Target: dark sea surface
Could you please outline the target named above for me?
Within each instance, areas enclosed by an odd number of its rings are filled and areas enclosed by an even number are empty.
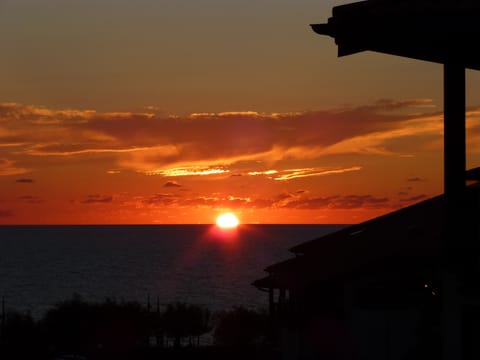
[[[69,299],[76,293],[90,301],[100,301],[111,298],[121,301],[136,301],[146,304],[149,298],[154,307],[157,302],[164,304],[174,301],[181,301],[208,306],[213,311],[226,309],[239,304],[255,307],[267,307],[267,295],[250,285],[253,281],[266,275],[264,267],[293,256],[287,249],[293,246],[340,229],[344,225],[241,225],[236,230],[222,231],[211,225],[126,225],[122,226],[0,226],[0,297],[4,298],[6,308],[27,311],[38,317],[59,301]]]

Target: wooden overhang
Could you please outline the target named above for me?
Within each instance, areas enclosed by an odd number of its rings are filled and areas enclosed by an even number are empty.
[[[380,1],[368,0],[334,7],[327,23],[321,24],[311,24],[312,28],[316,33],[333,37],[338,47],[338,56],[345,56],[364,51],[371,51],[445,64],[451,62],[466,68],[480,70],[480,53],[477,48],[480,37],[480,1],[425,1],[419,0],[411,1]]]

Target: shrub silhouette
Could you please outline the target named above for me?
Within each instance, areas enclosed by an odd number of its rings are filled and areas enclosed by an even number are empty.
[[[195,338],[198,346],[200,336],[210,331],[211,329],[210,321],[211,315],[210,311],[203,306],[179,302],[168,304],[162,316],[162,324],[167,336],[173,339],[175,348],[180,348],[182,344],[182,340],[187,337],[190,339],[190,344],[193,345],[193,338]]]
[[[0,352],[0,358],[2,354],[9,358],[25,358],[35,354],[38,356],[40,351],[39,346],[37,327],[30,313],[22,313],[15,311],[6,311],[4,321],[0,330],[0,343],[1,347]]]
[[[155,312],[137,302],[118,302],[109,298],[101,303],[85,301],[81,296],[75,294],[71,299],[59,302],[38,321],[34,321],[30,315],[13,312],[7,314],[0,339],[0,354],[16,354],[26,359],[33,354],[40,359],[49,359],[62,354],[71,354],[82,355],[92,359],[139,359],[144,354],[176,354],[177,352],[156,352],[147,341],[153,336],[157,336],[158,346],[162,347],[164,335],[173,341],[175,351],[188,343],[191,349],[181,349],[183,354],[187,351],[199,351],[207,349],[193,349],[199,346],[201,336],[213,331],[214,342],[230,354],[233,348],[237,355],[246,353],[238,350],[258,349],[249,346],[260,344],[265,338],[267,331],[267,314],[262,311],[252,310],[239,306],[227,311],[218,312],[214,318],[206,306],[177,302],[168,304],[163,312],[158,305]]]
[[[265,339],[267,332],[268,320],[266,312],[248,309],[242,306],[237,306],[230,310],[220,312],[218,315],[218,319],[213,333],[215,344],[223,346],[248,346],[261,343]]]
[[[103,304],[85,302],[79,295],[74,295],[73,299],[58,303],[54,308],[48,311],[41,322],[45,342],[49,344],[54,353],[90,354],[99,352],[106,353],[123,353],[146,345],[151,325],[149,314],[139,303],[133,302],[118,303],[108,298]]]

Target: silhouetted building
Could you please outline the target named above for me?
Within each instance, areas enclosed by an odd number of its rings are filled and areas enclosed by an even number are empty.
[[[410,287],[413,281],[420,281],[431,259],[435,269],[432,274],[441,290],[440,310],[434,320],[440,324],[439,329],[428,332],[429,342],[440,343],[441,351],[434,356],[446,360],[468,359],[475,352],[470,345],[477,339],[468,337],[476,331],[467,330],[466,312],[463,289],[472,277],[476,281],[478,260],[478,205],[472,205],[472,188],[466,188],[465,68],[480,70],[480,53],[476,48],[480,35],[480,2],[471,0],[366,0],[334,7],[327,23],[310,25],[316,33],[333,37],[338,47],[338,56],[345,56],[364,51],[371,51],[444,64],[444,192],[440,206],[427,202],[410,209],[412,224],[403,221],[404,211],[368,223],[369,231],[361,228],[336,235],[353,248],[343,250],[361,252],[363,248],[355,248],[356,242],[348,242],[349,237],[366,239],[364,245],[370,250],[365,259],[373,258],[371,262],[364,260],[361,270],[374,266],[372,273],[383,272],[388,275],[375,288],[380,288],[382,293],[390,293],[387,304],[401,298],[401,294],[408,293],[417,294]],[[284,287],[284,281],[293,276],[297,282],[305,275],[308,280],[311,269],[315,274],[318,261],[332,262],[337,260],[311,258],[306,254],[293,261],[270,268],[271,273],[277,275],[261,280],[270,284],[269,289],[279,288],[281,299],[285,299],[287,289],[298,299],[297,289]],[[387,334],[382,348],[378,342],[374,358],[381,358],[379,353],[385,350],[383,358],[400,358],[408,353],[400,350],[392,351],[393,342],[390,330],[392,313],[381,310],[380,318],[383,325],[374,321],[374,313],[368,313],[379,332]],[[411,256],[402,255],[399,261],[394,255],[376,257],[377,251],[400,251],[398,244],[384,245],[382,241],[399,241],[406,244],[419,240],[423,245],[403,249],[407,252],[413,251]],[[344,293],[347,279],[332,284],[331,291],[323,291],[318,301],[333,301],[335,296]],[[352,269],[361,257],[342,254],[340,260],[346,262],[345,269]],[[316,299],[315,289],[309,293],[310,284],[302,287],[303,299]],[[414,310],[408,314],[418,314],[418,308],[430,304],[419,300],[416,294]],[[425,211],[437,212],[434,217],[420,215]],[[354,292],[362,292],[356,288],[356,283],[349,280]],[[335,246],[332,255],[336,259],[340,251]],[[360,344],[366,347],[370,340],[366,338]],[[413,269],[413,278],[409,279],[410,274],[407,269]],[[405,331],[402,343],[408,343]],[[372,294],[372,290],[367,286],[366,294]],[[325,270],[329,275],[334,266]],[[395,277],[393,272],[399,273],[401,277]],[[431,359],[433,354],[423,354]],[[384,264],[379,259],[388,259]],[[419,339],[410,333],[412,339]],[[430,241],[434,246],[426,246]],[[442,255],[434,255],[436,250]],[[340,291],[335,287],[340,283]],[[369,334],[376,333],[371,328]],[[409,318],[405,313],[402,319]],[[428,255],[422,253],[428,249]],[[324,350],[325,357],[329,351]]]
[[[346,227],[336,232],[298,245],[289,250],[296,256],[291,259],[266,267],[267,276],[255,281],[253,285],[269,293],[269,304],[273,337],[285,359],[437,359],[441,357],[441,331],[440,316],[445,259],[443,255],[445,242],[444,196],[441,195],[362,223]],[[479,358],[480,352],[480,167],[466,172],[473,182],[467,188],[464,228],[458,228],[455,237],[464,244],[461,271],[455,294],[460,307],[464,359]]]

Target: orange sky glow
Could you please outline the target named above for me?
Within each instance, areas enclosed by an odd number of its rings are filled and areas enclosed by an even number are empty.
[[[243,223],[355,223],[442,193],[442,115],[429,100],[419,99],[400,102],[382,100],[367,106],[318,111],[269,114],[250,112],[240,113],[196,114],[188,116],[161,116],[150,113],[113,113],[67,109],[57,110],[15,103],[0,104],[0,135],[1,139],[0,182],[3,191],[0,206],[0,222],[5,223],[212,223],[218,214],[228,210],[237,213]],[[475,154],[479,153],[480,109],[469,109],[468,114],[469,149]]]
[[[442,70],[440,65],[366,52],[338,59],[334,40],[314,34],[308,24],[327,21],[333,6],[348,2],[337,0],[262,1],[228,2],[217,0],[163,2],[98,0],[68,1],[5,0],[0,3],[0,80],[0,224],[213,224],[221,212],[234,212],[242,223],[296,223],[343,224],[358,223],[443,193],[443,115]],[[467,168],[480,167],[480,129],[479,72],[467,71]]]

